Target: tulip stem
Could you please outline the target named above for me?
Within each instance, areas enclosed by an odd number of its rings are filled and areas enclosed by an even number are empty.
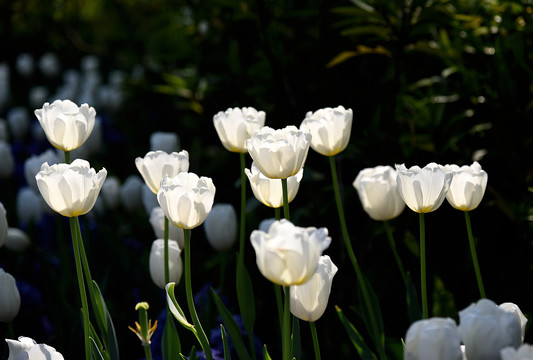
[[[419,213],[420,235],[420,258],[421,280],[421,288],[422,302],[423,318],[428,320],[429,316],[428,306],[426,280],[426,258],[425,251],[426,253],[425,246],[425,228],[424,213]]]
[[[70,151],[64,151],[65,157],[65,162],[66,164],[70,164]]]
[[[165,215],[164,220],[164,274],[165,284],[168,284],[170,280],[169,269],[169,263],[168,265],[169,257],[168,245],[169,241],[169,221],[167,217]]]
[[[359,286],[361,290],[366,307],[366,310],[370,319],[371,328],[370,332],[378,351],[380,359],[385,359],[384,338],[379,329],[376,317],[376,312],[373,307],[363,274],[360,268],[356,257],[352,247],[350,238],[346,223],[344,212],[341,199],[337,173],[335,160],[334,156],[330,156],[329,159],[332,177],[332,180],[336,203],[338,214],[346,249],[356,273]]]
[[[281,208],[279,207],[274,209],[275,211],[275,220],[281,220]]]
[[[473,237],[470,218],[469,211],[464,211],[466,224],[469,240],[470,249],[473,263],[475,271],[477,282],[481,298],[486,298],[486,295],[483,283],[479,265],[476,251],[475,242]]]
[[[89,319],[88,304],[82,269],[79,243],[80,241],[76,227],[76,224],[78,224],[77,217],[69,217],[70,226],[73,245],[74,254],[76,270],[77,276],[82,307],[81,309],[83,318],[84,339],[85,345],[85,356],[86,360],[91,360],[91,355],[89,333]]]
[[[321,359],[319,343],[316,329],[315,322],[311,321],[312,322],[309,322],[311,333],[313,341],[314,350],[315,354],[315,358],[316,360],[320,360]]]
[[[404,281],[404,285],[407,286],[407,277],[405,272],[404,269],[402,261],[397,251],[396,246],[393,235],[390,225],[388,221],[383,221],[384,224],[388,240],[390,246],[396,261],[403,280]]]
[[[287,179],[285,178],[286,179],[281,179],[282,185],[283,198],[284,218],[290,221],[289,204],[288,198],[288,194]]]
[[[245,232],[246,210],[246,182],[247,177],[245,171],[245,153],[240,153],[240,159],[241,181],[241,201],[240,222],[239,245],[239,260],[242,264],[244,263],[245,243]]]
[[[283,302],[281,292],[282,287],[279,285],[273,283],[275,293],[277,309],[278,311],[278,316],[279,328],[282,332],[283,326]]]
[[[197,313],[195,308],[192,290],[191,279],[191,256],[190,243],[191,229],[184,229],[184,236],[185,266],[185,280],[186,294],[189,311],[191,315],[197,333],[197,337],[203,350],[207,360],[213,360],[211,349],[208,339],[202,327]]]
[[[290,285],[283,288],[285,291],[283,319],[282,338],[282,354],[283,352],[282,359],[285,360],[291,360],[291,324],[290,301]]]

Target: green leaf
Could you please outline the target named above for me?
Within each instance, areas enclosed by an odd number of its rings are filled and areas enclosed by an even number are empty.
[[[251,279],[246,269],[245,265],[241,261],[237,261],[236,278],[236,286],[238,302],[240,311],[244,326],[250,336],[252,336],[255,322],[255,305],[253,288]]]
[[[169,360],[177,358],[181,352],[181,346],[178,333],[172,315],[168,312],[161,342],[162,352],[162,356],[164,360]]]
[[[224,328],[222,324],[220,324],[221,336],[223,341],[224,357],[225,360],[231,360],[231,354],[228,341],[227,339],[227,335]]]
[[[110,360],[119,360],[119,349],[115,330],[111,316],[105,304],[105,301],[102,295],[98,285],[94,280],[93,282],[93,286],[95,293],[95,304],[97,305],[99,314],[102,322],[105,326],[102,325],[104,331],[100,330],[103,334],[103,339],[105,348],[109,355]]]
[[[173,316],[186,328],[194,333],[197,338],[197,332],[194,326],[188,322],[183,311],[177,302],[174,292],[175,283],[172,282],[166,285],[167,301],[168,307]]]
[[[264,348],[263,355],[263,359],[266,360],[272,360],[272,359],[269,354],[267,348],[266,344],[264,344],[263,350]]]
[[[292,323],[291,344],[291,355],[297,359],[301,359],[301,340],[300,331],[299,320],[296,316],[292,316]]]
[[[410,273],[406,273],[406,294],[407,310],[409,319],[411,323],[422,318],[421,308],[418,299],[418,295]]]
[[[242,334],[239,327],[230,312],[223,303],[222,301],[211,287],[211,293],[215,303],[218,312],[222,318],[224,324],[233,343],[239,359],[251,359],[247,351],[242,338]]]
[[[335,306],[336,312],[350,339],[361,359],[366,360],[377,360],[376,356],[370,349],[361,335],[357,330],[353,324],[346,318],[341,309],[337,306]]]
[[[106,360],[102,354],[99,349],[99,347],[96,343],[93,337],[89,337],[90,340],[91,354],[92,359],[99,360]]]
[[[368,292],[370,303],[370,308],[368,308],[369,305],[366,303],[361,291],[360,287],[358,287],[359,302],[363,308],[361,312],[361,317],[362,317],[366,327],[368,329],[373,341],[376,348],[383,348],[385,339],[383,322],[380,307],[379,300],[372,287],[370,283],[367,279],[365,275],[363,275],[361,281],[364,281]],[[372,320],[370,314],[373,313],[375,322],[377,326],[377,334],[372,334],[371,330],[372,328]]]

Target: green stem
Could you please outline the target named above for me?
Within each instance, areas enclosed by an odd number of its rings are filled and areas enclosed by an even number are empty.
[[[66,164],[70,164],[70,151],[64,151],[65,157],[65,162]]]
[[[284,218],[290,221],[289,205],[288,196],[287,179],[281,179],[282,185],[283,198]]]
[[[167,217],[165,215],[164,222],[164,272],[165,284],[167,284],[170,282],[169,267],[168,261],[169,259],[168,242],[169,244],[169,221]]]
[[[291,326],[290,300],[290,286],[284,287],[285,291],[284,308],[283,316],[282,337],[282,360],[290,360],[291,358]]]
[[[152,356],[150,344],[143,344],[143,346],[145,354],[146,360],[152,360]]]
[[[390,225],[388,221],[384,221],[383,224],[384,224],[388,240],[390,246],[396,261],[403,280],[404,281],[404,285],[407,286],[407,277],[405,272],[404,269],[402,261],[397,251],[396,246],[393,235]]]
[[[80,240],[78,237],[78,233],[76,230],[76,224],[78,224],[77,217],[69,217],[70,226],[75,260],[76,272],[77,276],[82,307],[81,309],[83,318],[84,341],[85,343],[85,356],[86,360],[90,360],[91,357],[89,333],[89,319],[88,304],[85,287],[81,261],[80,250]]]
[[[240,222],[239,245],[239,260],[242,264],[244,263],[245,241],[245,232],[246,210],[246,182],[247,177],[245,173],[245,154],[240,152],[240,159],[241,181],[241,203]]]
[[[278,208],[274,208],[275,212],[275,220],[280,220],[281,218],[281,209],[279,206]]]
[[[342,204],[334,155],[327,158],[329,158],[332,180],[336,203],[339,218],[344,241],[348,255],[356,272],[357,278],[370,319],[371,326],[370,330],[378,351],[380,359],[386,359],[384,345],[377,321],[375,313],[363,275],[352,247],[350,238],[346,223],[344,212]]]
[[[421,280],[422,307],[423,311],[423,318],[426,319],[429,317],[426,281],[427,283],[426,276],[426,258],[425,251],[426,253],[425,246],[425,228],[424,213],[419,213],[420,233],[420,258]]]
[[[185,246],[184,244],[185,258],[185,282],[187,302],[192,319],[197,332],[198,339],[207,359],[208,360],[213,360],[211,349],[208,339],[202,327],[198,316],[195,308],[192,290],[191,277],[191,256],[190,243],[191,229],[184,229],[184,238]]]
[[[315,354],[315,358],[316,360],[320,360],[321,359],[320,350],[317,333],[315,324],[313,321],[309,322],[309,323],[312,336],[314,349]]]
[[[486,298],[486,295],[479,266],[476,250],[475,243],[472,232],[470,219],[469,212],[465,210],[465,218],[466,224],[469,240],[471,254],[474,267],[478,286],[481,298]]]
[[[282,287],[279,285],[273,283],[275,294],[277,309],[278,313],[278,317],[279,329],[282,330],[283,328],[283,303],[281,291]]]

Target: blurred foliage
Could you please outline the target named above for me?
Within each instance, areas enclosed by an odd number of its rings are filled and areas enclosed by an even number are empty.
[[[238,207],[238,158],[223,150],[212,124],[212,115],[231,107],[252,106],[267,112],[267,125],[276,128],[302,122],[306,112],[339,105],[355,110],[351,144],[337,159],[343,188],[344,204],[358,257],[381,302],[387,337],[397,339],[403,337],[409,324],[403,300],[403,289],[381,224],[370,221],[361,208],[351,182],[362,168],[385,164],[424,165],[429,162],[469,164],[476,158],[489,175],[489,187],[481,206],[471,215],[488,296],[497,302],[515,301],[526,314],[533,315],[531,251],[532,240],[533,176],[533,3],[529,0],[405,0],[306,0],[302,1],[272,0],[185,0],[5,0],[0,2],[0,35],[4,51],[0,52],[0,61],[13,67],[19,53],[29,53],[37,57],[50,50],[58,55],[63,69],[76,68],[84,55],[97,55],[103,70],[120,69],[129,74],[124,89],[126,98],[121,109],[109,114],[116,137],[106,139],[107,150],[94,160],[122,179],[136,173],[134,158],[148,152],[148,134],[157,131],[176,131],[191,157],[191,171],[212,177],[217,187],[217,202],[229,202]],[[123,359],[142,357],[137,341],[125,328],[134,320],[133,305],[148,296],[154,309],[163,303],[147,275],[147,254],[152,237],[146,214],[120,213],[94,223],[87,220],[86,229],[94,232],[93,259],[102,264],[95,274],[115,318]],[[291,207],[294,222],[302,226],[327,226],[334,241],[328,253],[341,270],[335,280],[329,309],[317,324],[322,350],[330,358],[348,358],[354,351],[335,314],[333,304],[348,310],[356,298],[355,281],[342,248],[326,160],[310,151],[300,192]],[[453,316],[453,309],[462,309],[477,299],[462,216],[445,204],[427,218],[429,275],[434,274],[433,314]],[[58,259],[68,262],[69,255],[54,257],[54,251],[39,249],[16,260],[0,253],[0,263],[23,266],[32,260],[56,280],[43,293],[45,307],[22,310],[14,331],[37,337],[62,350],[66,358],[75,358],[77,332],[71,333],[71,322],[77,318],[76,307],[63,299],[74,284],[59,272]],[[418,218],[407,210],[392,224],[404,263],[418,285]],[[275,355],[279,346],[268,314],[273,311],[269,284],[257,280],[258,324],[270,324],[256,330],[259,337]],[[193,231],[193,238],[198,237],[193,254],[202,258],[193,271],[196,285],[219,279],[218,264],[223,260],[204,244],[202,231]],[[248,231],[255,229],[261,219],[274,215],[256,203],[249,192]],[[28,80],[12,77],[13,94],[11,106],[27,103]],[[254,279],[259,279],[252,249],[247,250],[247,265]],[[58,86],[61,79],[45,79],[37,73],[31,83]],[[34,316],[44,316],[51,326],[32,331]],[[351,311],[345,315],[363,334],[360,319]],[[225,285],[232,309],[236,309],[233,285]],[[15,212],[8,209],[9,222],[16,225]],[[59,293],[64,308],[53,310]],[[302,342],[310,346],[308,334],[302,330]],[[30,269],[24,281],[34,281]]]

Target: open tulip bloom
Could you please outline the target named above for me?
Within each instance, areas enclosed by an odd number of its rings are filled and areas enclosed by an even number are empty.
[[[160,150],[148,152],[144,158],[138,157],[134,160],[137,168],[146,184],[154,194],[157,194],[160,187],[161,181],[166,175],[171,178],[182,172],[187,172],[189,168],[189,155],[187,151],[183,150],[179,152],[173,152],[169,154]]]
[[[252,107],[244,107],[242,108],[228,108],[225,112],[219,111],[213,118],[214,125],[218,135],[224,147],[231,152],[243,153],[247,153],[246,140],[257,132],[264,126],[266,113],[263,111],[258,111]]]
[[[439,318],[435,317],[433,318],[420,320],[413,323],[409,328],[405,337],[404,360],[423,360],[427,359],[442,360],[463,360],[461,348],[461,338],[456,324],[454,320],[450,318]]]

